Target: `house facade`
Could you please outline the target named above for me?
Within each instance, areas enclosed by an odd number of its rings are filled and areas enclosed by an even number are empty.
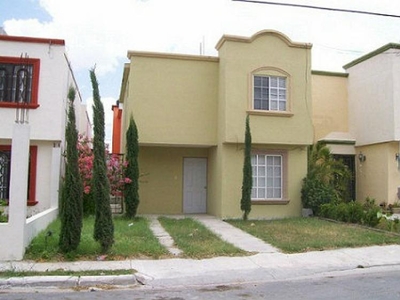
[[[253,190],[251,218],[271,218],[301,215],[300,188],[307,171],[307,146],[313,143],[311,87],[311,44],[294,42],[278,31],[260,31],[251,37],[223,36],[217,44],[218,57],[169,54],[131,51],[127,53],[131,62],[125,65],[119,103],[123,106],[121,122],[122,126],[121,152],[126,148],[125,133],[129,123],[129,117],[133,116],[138,127],[140,148],[139,159],[141,177],[139,213],[162,213],[171,214],[194,213],[207,213],[223,218],[237,218],[241,216],[240,204],[244,153],[245,118],[249,114],[252,137]]]
[[[25,249],[33,237],[58,215],[58,193],[60,180],[63,169],[63,159],[65,128],[66,124],[67,94],[70,86],[78,89],[68,60],[65,53],[65,40],[22,37],[0,35],[0,198],[8,201],[8,210],[9,216],[8,223],[0,223],[0,241],[2,245],[10,245],[6,250],[2,248],[0,259],[21,259]],[[78,127],[80,132],[90,134],[91,128],[87,114],[78,90],[75,105]],[[16,167],[23,159],[25,155],[23,148],[16,141],[23,143],[27,142],[27,166],[21,164],[21,168]],[[18,193],[25,188],[27,193]],[[28,174],[23,171],[26,166]],[[16,159],[21,156],[21,160]]]
[[[313,72],[313,82],[312,86],[314,135],[315,142],[324,141],[330,148],[333,154],[346,162],[354,173],[353,190],[354,199],[363,201],[368,197],[375,199],[376,204],[392,204],[399,201],[400,173],[399,159],[400,155],[400,74],[399,70],[400,60],[400,44],[388,44],[345,65],[346,73]]]
[[[251,218],[277,218],[301,215],[300,193],[302,181],[306,174],[307,146],[319,142],[327,144],[335,158],[342,160],[350,169],[354,177],[349,185],[349,196],[355,200],[363,201],[368,197],[375,199],[377,204],[392,204],[400,200],[400,44],[388,44],[344,66],[345,73],[310,70],[310,44],[294,42],[279,32],[266,30],[257,33],[251,37],[223,36],[217,44],[218,57],[168,54],[130,51],[127,55],[131,62],[125,65],[119,105],[113,108],[120,116],[115,124],[121,136],[119,151],[124,152],[126,142],[124,138],[130,116],[134,117],[138,127],[140,147],[139,161],[141,174],[139,213],[207,213],[223,218],[236,218],[241,216],[240,207],[245,117],[249,114],[252,139],[253,190]]]
[[[393,204],[399,200],[400,174],[399,154],[400,148],[400,44],[388,44],[344,66],[348,74],[348,97],[349,133],[356,139],[355,147],[357,166],[357,195],[360,200],[370,197],[374,198],[379,203]]]

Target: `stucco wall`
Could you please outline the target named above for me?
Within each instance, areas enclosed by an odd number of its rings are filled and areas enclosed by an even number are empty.
[[[40,59],[40,74],[39,79],[38,102],[40,106],[36,109],[29,109],[29,122],[31,126],[31,139],[44,140],[62,140],[64,135],[65,111],[65,101],[68,90],[68,76],[69,70],[64,56],[65,46],[57,45],[41,44],[17,42],[0,41],[1,56],[19,57],[26,53],[31,59]],[[0,137],[5,138],[11,138],[12,130],[12,126],[15,121],[15,109],[11,108],[0,108],[0,118],[2,122],[0,129]]]
[[[203,145],[208,146],[217,144],[216,138],[218,75],[218,59],[196,56],[152,54],[136,52],[132,52],[129,77],[127,86],[129,101],[124,101],[124,127],[128,128],[129,116],[133,113],[139,132],[140,143],[146,145],[152,144],[165,145]]]
[[[325,137],[332,132],[348,132],[348,112],[347,89],[347,82],[348,78],[343,75],[337,75],[330,73],[313,73],[312,78],[312,116],[314,128],[314,141],[317,141]]]
[[[232,38],[227,40],[218,48],[220,60],[220,90],[219,101],[221,101],[219,113],[219,120],[222,142],[228,142],[235,143],[244,141],[243,124],[247,113],[256,114],[252,119],[252,137],[254,143],[285,144],[312,144],[313,133],[311,116],[312,112],[311,93],[311,59],[309,46],[305,44],[298,44],[290,46],[291,42],[280,33],[266,31],[255,35],[249,41]],[[252,107],[253,91],[253,74],[274,75],[278,75],[287,77],[287,112],[253,111]]]
[[[284,145],[271,146],[261,145],[254,145],[254,149],[261,150],[271,150],[269,151],[284,150],[287,154],[287,167],[286,172],[287,177],[285,181],[289,203],[285,204],[281,204],[277,201],[273,204],[256,204],[260,202],[253,201],[252,208],[249,218],[254,219],[272,219],[286,217],[297,216],[301,215],[301,197],[300,193],[302,181],[307,171],[307,152],[305,147],[288,147]],[[222,194],[221,198],[222,204],[222,212],[220,217],[226,219],[243,217],[240,209],[241,189],[242,185],[243,153],[244,148],[243,144],[239,145],[227,144],[223,146],[223,152],[224,159],[222,163],[223,174],[221,184]]]
[[[140,183],[139,189],[140,203],[138,213],[182,214],[183,200],[182,194],[183,186],[183,157],[208,157],[208,148],[202,148],[146,147],[140,147],[139,153]]]
[[[373,57],[351,67],[347,70],[349,74],[348,85],[349,109],[349,129],[351,134],[356,137],[356,145],[360,146],[373,143],[377,143],[391,141],[398,138],[399,134],[395,130],[397,126],[400,115],[400,106],[396,102],[394,96],[394,79],[400,76],[394,77],[394,64],[399,65],[400,56],[395,54],[400,51],[391,49],[381,54]]]
[[[361,152],[366,156],[366,160],[361,163],[358,159],[356,160],[357,174],[357,200],[364,201],[367,196],[375,199],[377,204],[384,202],[388,204],[396,202],[398,200],[397,193],[397,189],[400,184],[400,170],[395,158],[397,153],[399,152],[399,146],[398,142],[392,142],[390,143],[382,143],[359,147],[357,147],[357,153]]]

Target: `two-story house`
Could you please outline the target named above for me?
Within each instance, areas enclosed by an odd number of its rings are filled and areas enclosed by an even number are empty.
[[[357,166],[357,197],[361,200],[367,197],[374,197],[380,203],[392,204],[399,200],[400,172],[400,44],[388,44],[375,50],[344,66],[348,74],[348,98],[349,132],[355,139],[355,146]]]
[[[313,120],[315,131],[314,141],[325,141],[331,149],[332,153],[345,160],[352,170],[354,175],[353,190],[354,199],[363,201],[368,197],[375,199],[377,204],[385,203],[392,204],[399,201],[400,173],[400,74],[399,70],[400,62],[400,44],[388,44],[345,65],[346,73],[313,72]]]
[[[0,259],[21,259],[25,248],[33,237],[58,215],[58,195],[63,163],[62,153],[64,148],[67,102],[67,94],[70,86],[78,89],[74,76],[65,52],[65,40],[0,35],[0,196],[9,203],[9,223],[0,223],[0,244],[9,246],[1,248]],[[14,128],[16,123],[29,128],[26,138],[29,144],[28,174],[26,183],[24,179],[27,174],[18,174],[21,170],[12,167],[13,157],[18,154],[19,147],[14,141],[22,136],[15,135]],[[79,131],[90,134],[91,128],[86,112],[86,107],[82,105],[82,101],[78,90],[75,106]],[[13,198],[11,190],[17,191],[27,184],[27,194],[23,196],[22,205]],[[12,215],[13,210],[17,215]],[[16,173],[11,172],[12,168]]]
[[[223,36],[216,46],[218,57],[128,51],[129,63],[125,65],[119,103],[123,107],[122,116],[119,108],[114,108],[115,124],[121,123],[123,129],[114,131],[122,133],[121,146],[118,150],[125,151],[125,134],[130,116],[134,117],[138,127],[140,148],[139,158],[141,176],[139,213],[207,213],[223,218],[236,218],[242,215],[240,207],[244,145],[245,119],[249,114],[252,140],[253,189],[251,218],[269,218],[297,216],[301,213],[300,193],[302,181],[307,171],[307,146],[313,143],[311,88],[311,44],[292,42],[287,36],[275,31],[266,30],[257,33],[251,37]]]

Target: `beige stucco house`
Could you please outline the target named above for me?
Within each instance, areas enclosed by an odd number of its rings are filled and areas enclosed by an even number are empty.
[[[253,169],[252,218],[268,218],[298,216],[301,212],[300,188],[307,171],[307,146],[313,143],[311,87],[311,44],[294,42],[278,31],[260,31],[251,37],[223,36],[217,44],[218,57],[156,53],[131,51],[127,53],[131,62],[125,66],[119,104],[123,106],[121,149],[125,149],[125,134],[131,114],[136,121],[139,133],[140,150],[139,159],[141,176],[139,213],[162,213],[171,214],[194,213],[207,213],[223,218],[236,218],[242,215],[240,206],[244,142],[245,120],[249,114],[253,145]]]
[[[124,152],[126,131],[130,115],[134,117],[139,131],[141,184],[139,213],[207,213],[223,218],[236,218],[241,216],[240,205],[243,158],[245,118],[249,114],[253,141],[253,186],[251,218],[277,218],[301,215],[300,193],[302,181],[306,174],[307,146],[323,140],[336,158],[343,160],[355,176],[349,187],[353,199],[363,201],[367,197],[375,198],[377,203],[396,203],[400,177],[400,44],[389,44],[344,66],[346,73],[311,71],[311,44],[293,42],[286,36],[276,31],[264,30],[249,37],[223,36],[216,46],[218,57],[128,51],[129,63],[125,65],[120,98],[114,125],[121,134],[120,150]]]

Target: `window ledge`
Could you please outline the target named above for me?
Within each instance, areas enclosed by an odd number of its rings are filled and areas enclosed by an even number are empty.
[[[288,199],[284,199],[280,200],[252,200],[251,203],[253,205],[285,205],[289,204],[290,200]]]
[[[249,110],[246,112],[250,115],[262,115],[266,116],[283,117],[292,117],[294,114],[290,112],[286,111],[276,111],[258,110]]]
[[[41,105],[37,104],[32,104],[22,105],[17,103],[5,102],[0,102],[0,107],[7,108],[23,108],[32,109],[36,109]]]

